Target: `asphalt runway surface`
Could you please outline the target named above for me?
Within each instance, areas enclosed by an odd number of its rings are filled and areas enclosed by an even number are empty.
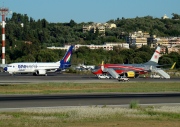
[[[51,82],[65,82],[82,83],[118,83],[119,81],[115,79],[99,79],[95,76],[90,74],[88,75],[69,74],[55,73],[51,73],[47,75],[49,76],[32,76],[32,74],[20,74],[14,75],[12,76],[7,73],[0,73],[0,85],[9,84],[15,84],[22,83],[26,84],[27,83],[34,83]],[[180,82],[180,78],[162,79],[154,79],[150,78],[146,77],[148,78],[132,78],[131,77],[130,82],[164,82]]]
[[[0,95],[0,110],[16,108],[38,107],[49,107],[70,106],[82,106],[103,105],[126,105],[130,104],[131,101],[136,101],[140,104],[180,104],[180,93],[163,93],[141,94],[124,94],[119,93],[109,94],[104,93],[104,94],[70,94],[64,95],[66,94],[54,95]],[[26,75],[16,75],[12,76],[7,74],[8,73],[0,73],[0,85],[3,85],[15,83],[24,83],[22,84],[31,83],[52,82],[63,82],[84,83],[104,83],[120,83],[115,79],[99,79],[93,75],[86,75],[64,74],[50,74],[47,76],[33,76],[28,74]],[[134,79],[130,79],[130,82],[165,82],[163,81],[170,82],[180,82],[180,78],[162,79],[141,78],[138,78]]]
[[[58,95],[19,95],[4,96],[0,95],[0,109],[5,108],[15,108],[44,107],[50,107],[69,106],[82,106],[111,105],[127,105],[131,103],[132,101],[136,101],[140,104],[180,104],[180,93],[176,93],[158,94],[122,94],[116,93],[118,94],[84,94]]]

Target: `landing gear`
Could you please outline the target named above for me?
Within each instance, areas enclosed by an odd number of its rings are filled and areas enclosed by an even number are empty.
[[[33,73],[33,76],[37,76],[37,74],[35,73]]]
[[[9,74],[12,76],[14,76],[16,74],[13,72]]]

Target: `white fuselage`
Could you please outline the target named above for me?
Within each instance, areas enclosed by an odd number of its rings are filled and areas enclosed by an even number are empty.
[[[49,63],[51,62],[47,63],[37,63],[33,62],[35,63],[13,63],[8,65],[7,68],[7,72],[11,73],[9,74],[20,73],[30,73],[43,72],[43,74],[49,71],[58,69],[60,67],[60,63],[59,62]]]

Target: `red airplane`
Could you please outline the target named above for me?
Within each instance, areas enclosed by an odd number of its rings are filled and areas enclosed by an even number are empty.
[[[149,72],[151,72],[151,70],[157,70],[158,61],[160,56],[160,47],[158,46],[155,51],[152,57],[148,62],[141,64],[104,64],[104,61],[100,66],[94,67],[96,68],[92,70],[92,73],[98,76],[98,75],[107,74],[109,73],[112,77],[117,78],[121,76],[125,76],[129,78],[129,77],[134,78],[138,77],[140,75],[145,74]],[[163,71],[163,73],[164,73],[168,74],[167,73]],[[160,73],[159,71],[158,73]]]

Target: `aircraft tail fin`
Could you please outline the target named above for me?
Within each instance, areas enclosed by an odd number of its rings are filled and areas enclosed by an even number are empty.
[[[69,48],[61,61],[57,61],[60,62],[60,68],[63,69],[67,68],[71,66],[71,62],[70,64],[72,55],[72,51],[74,47],[74,46],[71,45]]]
[[[174,69],[174,68],[176,64],[176,62],[174,62],[174,63],[170,69],[170,70]]]
[[[159,60],[160,54],[160,50],[162,49],[158,46],[155,51],[153,55],[149,61],[144,64],[148,65],[157,65]]]

